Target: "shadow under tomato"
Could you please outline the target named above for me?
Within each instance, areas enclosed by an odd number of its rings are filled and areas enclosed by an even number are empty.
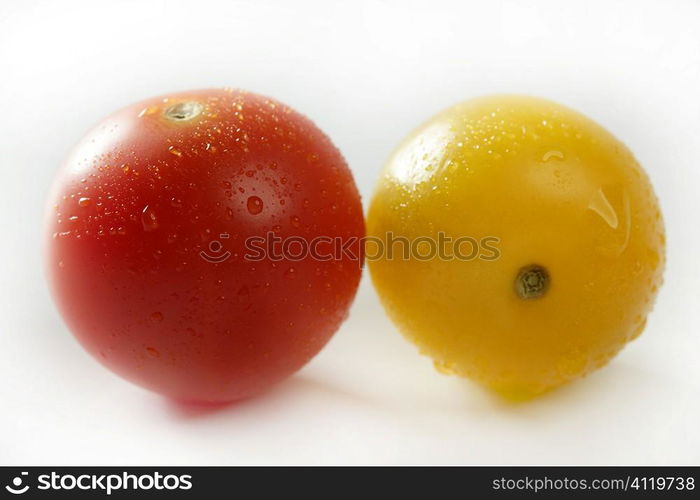
[[[241,401],[237,401],[218,403],[199,402],[173,399],[166,399],[168,409],[173,416],[183,419],[193,419],[203,417],[221,412],[239,405]]]
[[[240,416],[250,411],[256,412],[263,407],[272,414],[276,414],[311,398],[318,399],[338,398],[353,401],[358,404],[364,404],[371,405],[371,401],[345,389],[305,375],[297,375],[281,382],[261,393],[235,401],[220,403],[212,403],[188,401],[165,398],[166,412],[176,420],[201,420],[220,417],[226,414],[236,414]]]
[[[260,393],[240,399],[227,402],[202,402],[164,398],[166,405],[166,411],[173,417],[178,420],[193,420],[217,417],[226,413],[239,413],[246,409],[265,404],[272,404],[276,401],[289,397],[289,393],[294,391],[298,381],[295,376],[277,384]]]

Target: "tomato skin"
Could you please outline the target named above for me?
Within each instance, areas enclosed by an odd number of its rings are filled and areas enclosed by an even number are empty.
[[[394,152],[379,180],[367,216],[367,234],[388,244],[388,234],[411,241],[428,236],[436,242],[442,232],[454,240],[467,236],[479,241],[496,238],[498,254],[470,259],[369,259],[372,280],[385,308],[404,335],[432,358],[438,371],[470,378],[511,399],[528,399],[601,368],[643,330],[662,281],[665,262],[665,235],[661,210],[648,177],[626,146],[595,122],[568,108],[541,98],[496,95],[472,99],[442,111],[417,128]],[[521,279],[534,271],[538,281],[549,284],[530,296]]]
[[[244,91],[202,90],[149,99],[115,112],[87,135],[71,154],[55,181],[47,209],[46,260],[48,280],[61,315],[84,348],[111,370],[138,385],[173,398],[206,402],[230,401],[250,396],[297,371],[324,346],[347,315],[361,276],[360,260],[347,257],[323,262],[312,258],[252,261],[245,258],[245,239],[272,231],[278,236],[361,238],[365,234],[361,202],[350,172],[339,151],[311,121],[277,101]],[[193,103],[201,107],[196,117],[183,121],[169,120],[167,114],[177,103]],[[350,247],[359,256],[360,242]]]

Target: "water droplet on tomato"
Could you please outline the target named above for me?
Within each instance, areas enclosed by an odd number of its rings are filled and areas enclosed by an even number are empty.
[[[617,229],[619,222],[618,215],[612,203],[608,199],[602,188],[595,192],[594,196],[590,201],[588,208],[596,213],[613,229]]]
[[[78,202],[79,206],[84,207],[85,207],[91,204],[91,199],[88,197],[81,197]]]
[[[563,160],[564,159],[564,155],[561,151],[555,150],[550,150],[545,153],[542,158],[542,161],[545,162],[549,161],[551,159]]]
[[[153,114],[159,109],[155,106],[149,106],[145,108],[138,114],[138,117],[141,117]]]
[[[434,360],[434,366],[438,372],[447,375],[456,375],[455,367],[455,363],[444,361],[438,360]]]
[[[598,189],[589,201],[588,209],[601,218],[612,231],[607,233],[596,242],[596,248],[599,252],[616,256],[621,254],[626,249],[629,242],[631,231],[631,214],[629,197],[621,186],[606,186]]]
[[[263,208],[263,202],[259,197],[255,196],[250,196],[247,201],[247,207],[249,214],[256,215],[262,212]]]
[[[141,220],[144,231],[149,232],[158,229],[158,222],[157,217],[153,209],[146,205],[143,210],[141,216]]]

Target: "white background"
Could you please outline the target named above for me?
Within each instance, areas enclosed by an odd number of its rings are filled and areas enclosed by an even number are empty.
[[[329,1],[49,2],[0,0],[0,464],[700,464],[700,192],[700,1],[511,2],[333,2]],[[645,333],[602,371],[533,402],[509,406],[466,381],[440,375],[386,320],[366,275],[349,319],[323,352],[293,378],[262,397],[210,412],[179,406],[121,381],[86,355],[65,328],[50,301],[42,275],[39,244],[41,215],[49,182],[70,147],[99,119],[129,102],[170,91],[215,86],[242,87],[280,99],[311,117],[336,143],[349,161],[366,204],[385,158],[405,134],[435,112],[458,101],[483,94],[501,92],[534,94],[560,101],[599,121],[628,145],[648,171],[662,204],[668,235],[667,278]]]

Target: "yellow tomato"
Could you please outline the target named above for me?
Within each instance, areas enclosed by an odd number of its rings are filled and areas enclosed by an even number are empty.
[[[470,377],[510,398],[527,398],[584,375],[601,366],[643,330],[663,275],[665,239],[661,213],[648,178],[628,149],[599,125],[567,108],[547,100],[515,96],[493,96],[468,101],[441,112],[413,132],[392,155],[379,182],[368,213],[368,258],[372,279],[385,308],[400,330],[433,360],[440,371]]]

